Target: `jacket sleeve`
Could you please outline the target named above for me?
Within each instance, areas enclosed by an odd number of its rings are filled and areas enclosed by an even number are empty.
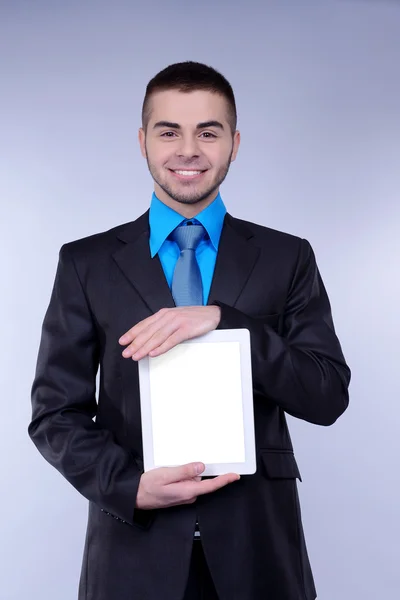
[[[99,361],[99,346],[93,318],[67,245],[60,249],[58,265],[50,301],[43,323],[35,376],[32,388],[32,419],[27,432],[43,457],[65,477],[84,497],[95,503],[105,512],[129,524],[144,524],[135,521],[135,503],[141,473],[132,455],[115,442],[111,431],[99,427],[93,420],[97,412],[96,391],[96,377]]]
[[[299,253],[293,278],[287,296],[285,308],[281,316],[282,324],[279,334],[269,325],[221,302],[215,302],[221,309],[221,319],[217,329],[246,328],[250,331],[253,383],[254,391],[268,398],[292,416],[320,425],[331,425],[346,409],[349,401],[348,390],[350,379],[350,370],[346,364],[334,327],[329,300],[317,266],[312,248],[306,240],[301,240]]]

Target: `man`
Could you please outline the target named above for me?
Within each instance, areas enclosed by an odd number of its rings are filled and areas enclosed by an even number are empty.
[[[196,598],[230,600],[313,600],[316,595],[302,528],[296,480],[300,478],[284,413],[321,425],[332,425],[347,407],[350,374],[333,327],[329,301],[308,241],[235,218],[227,213],[218,190],[239,150],[240,135],[236,128],[236,108],[232,88],[223,76],[210,67],[190,61],[169,66],[149,82],[144,100],[139,142],[155,184],[150,210],[134,221],[62,246],[50,304],[45,316],[32,395],[33,414],[28,433],[41,453],[89,502],[89,515],[79,593],[79,600],[192,600]],[[250,330],[253,380],[257,467],[256,474],[240,477],[233,473],[201,480],[204,463],[143,471],[140,408],[137,361],[147,355],[159,356],[184,340],[222,328],[246,328]],[[99,397],[96,402],[95,377],[100,365]],[[193,370],[193,386],[202,375]]]

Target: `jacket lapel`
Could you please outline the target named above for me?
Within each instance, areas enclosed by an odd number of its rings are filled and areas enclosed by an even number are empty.
[[[119,267],[147,305],[151,313],[155,313],[162,308],[173,308],[175,304],[163,271],[158,255],[151,259],[149,240],[149,210],[138,219],[131,223],[124,229],[118,233],[118,238],[126,244],[113,253],[113,257]]]
[[[125,244],[112,255],[115,261],[132,285],[141,296],[151,312],[155,313],[162,308],[174,308],[175,304],[158,256],[151,258],[149,243],[149,210],[118,233],[118,238]],[[260,250],[249,241],[253,235],[243,222],[236,219],[227,213],[225,218],[220,240],[218,253],[207,306],[217,300],[230,306],[235,305],[256,263]]]
[[[252,233],[243,222],[233,217],[227,212],[225,219],[220,241],[213,279],[207,304],[209,305],[218,300],[219,301],[230,306],[234,307],[238,300],[240,295],[244,288],[257,261],[259,254],[259,248],[251,243]]]

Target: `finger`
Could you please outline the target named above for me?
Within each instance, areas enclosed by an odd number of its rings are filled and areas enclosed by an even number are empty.
[[[179,323],[175,320],[171,322],[166,322],[165,324],[159,323],[155,325],[153,331],[150,327],[132,343],[129,347],[124,350],[123,354],[125,357],[131,355],[134,360],[139,360],[153,351],[161,345],[173,335],[177,332],[180,326]]]
[[[188,330],[180,327],[176,331],[161,343],[156,346],[148,352],[151,357],[158,356],[168,351],[177,345],[193,336],[188,335]]]
[[[187,500],[181,501],[180,500],[179,504],[194,504],[196,502],[197,498],[197,496],[193,497]]]
[[[195,462],[191,463],[188,463],[184,465],[180,465],[175,467],[165,467],[161,469],[163,477],[163,480],[165,484],[173,483],[186,480],[190,480],[194,478],[199,476],[205,469],[205,464],[200,462]]]
[[[211,479],[207,479],[197,483],[194,483],[191,492],[194,495],[201,495],[213,492],[223,487],[240,479],[240,475],[233,473],[228,473]]]
[[[157,313],[141,321],[133,327],[124,333],[118,340],[121,345],[126,345],[133,341],[137,336],[140,333],[144,330],[150,325],[161,317]]]
[[[182,342],[202,335],[210,331],[215,328],[215,323],[208,323],[207,321],[196,318],[197,319],[184,319],[180,320],[180,326],[176,329],[176,333],[165,340],[157,347],[148,352],[151,357],[163,354]],[[208,308],[210,307],[185,307],[188,309]]]
[[[162,508],[166,508],[171,507],[185,505],[194,504],[197,499],[196,495],[195,497],[191,497],[187,499],[177,498],[175,498],[169,502],[165,504],[163,502]]]
[[[130,356],[141,350],[144,346],[156,333],[164,331],[164,337],[159,339],[158,345],[166,339],[165,333],[172,332],[176,329],[176,324],[173,325],[174,321],[170,321],[170,317],[165,318],[165,315],[152,323],[148,324],[146,328],[142,328],[142,332],[137,332],[134,338],[128,346],[124,350],[122,353],[124,357]],[[169,330],[164,328],[169,325]]]
[[[118,340],[121,345],[125,345],[133,341],[138,335],[140,333],[156,322],[166,314],[171,309],[163,308],[156,313],[144,319],[138,323],[133,327],[123,334]]]

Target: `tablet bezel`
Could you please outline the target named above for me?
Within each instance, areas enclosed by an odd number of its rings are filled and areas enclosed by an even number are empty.
[[[255,439],[253,393],[251,359],[250,336],[249,329],[235,329],[215,330],[198,337],[182,342],[184,344],[232,342],[239,342],[240,356],[242,402],[243,416],[243,425],[245,460],[242,462],[204,463],[206,468],[201,476],[214,476],[232,472],[240,474],[254,474],[256,470]],[[138,362],[141,414],[144,472],[162,466],[154,464],[154,455],[151,406],[150,387],[150,365],[151,357],[146,356]],[[177,466],[168,464],[163,466]]]

